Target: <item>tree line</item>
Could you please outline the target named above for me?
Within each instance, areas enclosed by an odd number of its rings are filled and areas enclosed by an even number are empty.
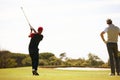
[[[88,54],[88,59],[81,58],[75,59],[68,58],[66,55],[66,53],[61,53],[59,56],[59,58],[54,55],[53,53],[47,52],[42,52],[44,53],[40,53],[39,56],[39,66],[42,67],[109,67],[109,61],[106,63],[103,61],[97,56],[91,53]],[[17,53],[13,53],[9,51],[3,50],[1,50],[0,53],[0,68],[9,68],[18,67],[31,66],[31,60],[29,55],[27,54]]]

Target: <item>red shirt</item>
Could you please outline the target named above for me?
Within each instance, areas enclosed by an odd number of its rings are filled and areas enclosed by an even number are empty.
[[[32,38],[33,38],[35,34],[36,33],[32,33],[28,36]]]

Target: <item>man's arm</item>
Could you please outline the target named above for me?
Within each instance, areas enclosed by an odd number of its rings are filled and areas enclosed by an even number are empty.
[[[120,32],[119,35],[120,37]]]
[[[120,36],[120,28],[119,31],[118,35]]]
[[[104,43],[106,43],[106,41],[104,37],[105,32],[103,30],[103,33],[102,31],[100,35]]]
[[[35,29],[32,27],[31,28],[31,34],[33,30],[35,34],[36,33],[37,33]]]
[[[28,37],[33,37],[33,35],[37,33],[35,29],[32,27],[30,27],[30,33]],[[32,32],[33,30],[34,32],[35,33]]]

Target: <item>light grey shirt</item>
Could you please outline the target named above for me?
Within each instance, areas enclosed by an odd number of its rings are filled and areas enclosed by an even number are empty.
[[[107,33],[107,42],[111,42],[116,43],[118,42],[118,36],[120,32],[120,29],[116,26],[112,24],[110,25],[103,31]]]

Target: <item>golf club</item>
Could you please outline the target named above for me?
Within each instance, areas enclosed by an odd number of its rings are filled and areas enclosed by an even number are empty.
[[[27,17],[23,8],[22,6],[21,9],[28,23],[30,27],[30,29],[33,28],[30,23]]]

